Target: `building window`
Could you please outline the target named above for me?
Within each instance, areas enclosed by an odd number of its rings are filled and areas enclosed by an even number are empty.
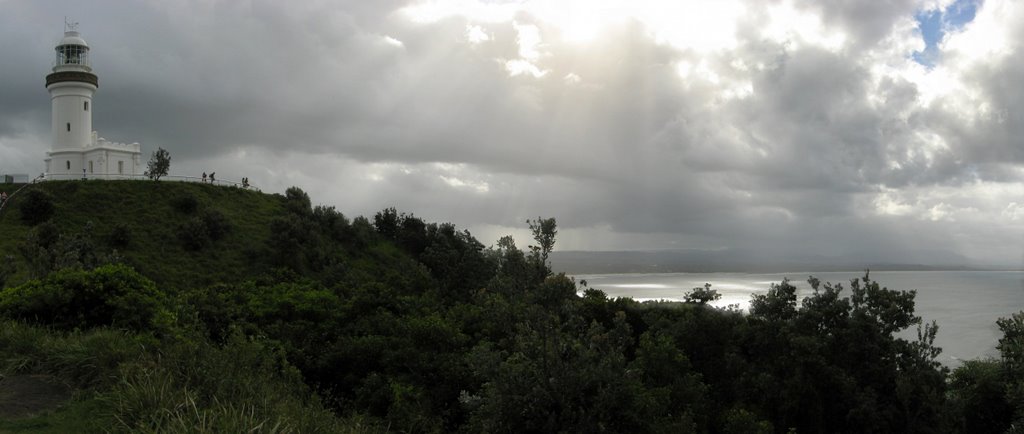
[[[67,123],[66,126],[67,131],[70,132],[71,130],[71,124],[69,123]]]
[[[66,169],[69,170],[70,170],[71,164],[70,166],[70,161],[67,161],[66,164]]]
[[[89,109],[89,103],[90,102],[86,101],[84,103],[84,111],[88,111]]]
[[[93,161],[89,161],[88,163],[89,169],[89,173],[93,173],[94,172],[93,165]]]
[[[123,174],[124,161],[118,161],[118,172],[119,174]]]

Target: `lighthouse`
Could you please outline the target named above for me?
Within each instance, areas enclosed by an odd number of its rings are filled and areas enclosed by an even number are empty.
[[[130,144],[111,142],[98,136],[92,128],[93,97],[99,86],[98,76],[92,70],[89,56],[90,48],[77,30],[77,23],[65,23],[64,36],[55,47],[56,56],[52,72],[46,76],[46,88],[51,98],[51,122],[52,144],[45,160],[46,176],[50,179],[96,178],[100,179],[125,178],[142,173],[141,156],[141,146],[137,143]]]

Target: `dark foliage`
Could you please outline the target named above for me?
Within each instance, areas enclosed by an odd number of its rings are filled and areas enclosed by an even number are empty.
[[[131,242],[133,233],[132,226],[126,223],[120,222],[113,226],[108,236],[108,240],[111,246],[122,248],[127,247]]]
[[[14,259],[13,255],[3,255],[0,259],[0,289],[4,288],[8,278],[14,273]]]
[[[688,303],[695,303],[701,305],[705,305],[711,302],[719,300],[722,296],[715,290],[711,289],[711,284],[707,283],[704,287],[698,287],[689,292],[684,295],[684,300]]]
[[[310,214],[312,210],[310,196],[298,187],[289,187],[285,193],[285,204],[288,211],[301,216],[305,216]]]
[[[213,209],[208,209],[203,212],[200,218],[206,229],[206,232],[211,241],[215,242],[220,240],[230,232],[231,226],[225,215],[220,211]]]
[[[71,270],[60,271],[45,278],[0,291],[0,313],[3,317],[17,319],[66,330],[104,326],[111,326],[142,331],[164,330],[169,321],[166,296],[157,290],[153,283],[125,265],[107,265],[91,271]]]
[[[113,252],[103,253],[97,249],[91,235],[94,231],[94,227],[91,222],[87,222],[82,232],[69,234],[61,233],[58,227],[51,222],[45,222],[35,227],[18,249],[22,259],[32,277],[39,278],[44,277],[53,272],[66,269],[90,269],[106,263],[118,262]]]
[[[37,189],[29,189],[18,197],[16,202],[19,208],[21,219],[23,223],[34,226],[50,219],[53,215],[56,209],[52,198],[49,194]]]
[[[959,411],[964,416],[960,427],[962,432],[985,434],[986,433],[1004,433],[1012,422],[1013,409],[1007,400],[1007,385],[1012,384],[1003,365],[996,360],[969,360],[953,372],[950,383],[956,403],[960,406]]]
[[[214,352],[263,341],[272,346],[273,360],[246,359],[261,372],[297,369],[306,385],[321,394],[338,414],[364,416],[395,432],[719,432],[723,433],[1002,432],[1024,420],[1024,314],[1001,320],[1000,360],[969,362],[951,375],[935,361],[940,349],[933,345],[938,325],[924,323],[914,312],[914,291],[889,290],[866,275],[844,286],[810,279],[813,295],[798,301],[795,287],[785,280],[751,299],[750,314],[711,306],[720,296],[708,285],[693,290],[682,304],[615,299],[551,270],[548,260],[558,230],[553,218],[527,221],[534,238],[524,252],[507,236],[488,249],[469,233],[446,223],[437,224],[388,208],[368,218],[347,219],[332,207],[313,206],[303,190],[292,188],[274,200],[277,211],[252,258],[267,266],[259,275],[166,293],[124,265],[93,268],[100,260],[86,235],[64,234],[50,222],[35,227],[22,250],[25,260],[35,264],[38,279],[0,292],[0,316],[65,329],[111,326],[172,337],[168,342],[190,342]],[[242,235],[242,218],[199,207],[182,211],[179,238],[190,249],[217,249]],[[913,325],[919,327],[917,340],[898,337]],[[198,373],[186,373],[191,382],[207,384]]]
[[[189,250],[197,251],[202,249],[211,243],[211,238],[205,221],[199,217],[192,217],[185,221],[180,227],[178,231],[178,237],[184,247]]]
[[[212,209],[208,209],[203,211],[200,215],[189,218],[185,222],[179,229],[178,234],[180,240],[185,248],[189,250],[196,251],[200,250],[224,238],[231,231],[231,226],[225,215],[219,211]]]
[[[199,207],[199,202],[197,197],[189,192],[186,192],[174,198],[171,203],[175,210],[184,214],[193,214]]]

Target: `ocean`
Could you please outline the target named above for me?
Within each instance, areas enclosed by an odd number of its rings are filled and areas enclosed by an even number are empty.
[[[1024,271],[878,271],[869,275],[882,286],[895,290],[917,290],[915,313],[927,322],[935,320],[939,326],[935,344],[943,349],[939,359],[945,366],[956,367],[964,360],[999,356],[996,346],[1001,335],[996,324],[997,319],[1024,310]],[[806,280],[811,274],[823,282],[842,283],[845,295],[849,296],[849,283],[851,279],[863,276],[863,271],[844,272],[734,273],[675,273],[574,275],[577,282],[585,279],[589,287],[602,290],[610,297],[628,297],[639,301],[660,299],[681,301],[686,292],[708,283],[723,296],[715,306],[723,307],[734,304],[746,311],[752,294],[765,294],[772,283],[777,283],[788,277],[798,290],[798,302],[813,292]],[[906,339],[916,339],[916,326],[900,334]]]

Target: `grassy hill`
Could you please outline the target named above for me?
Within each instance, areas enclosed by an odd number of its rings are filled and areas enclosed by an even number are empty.
[[[53,181],[31,185],[12,199],[10,204],[0,214],[0,255],[20,256],[18,244],[24,242],[33,227],[23,221],[19,204],[33,191],[43,192],[53,199],[54,211],[50,220],[63,235],[79,234],[92,243],[99,253],[123,255],[124,262],[163,287],[178,288],[201,286],[217,282],[234,281],[254,274],[267,265],[264,260],[272,219],[284,215],[284,197],[247,190],[192,183],[137,181]],[[189,230],[190,221],[210,214],[221,214],[226,227],[223,237],[200,248],[190,248],[181,234]],[[22,282],[28,278],[28,270],[21,264],[10,283]],[[113,239],[118,232],[123,236],[121,242]]]
[[[0,214],[0,319],[0,432],[372,432],[378,429],[360,415],[337,418],[283,355],[289,343],[258,336],[250,319],[262,314],[275,323],[294,324],[298,334],[308,329],[302,297],[326,294],[321,286],[329,282],[339,294],[354,286],[371,284],[404,289],[427,277],[414,260],[390,242],[373,236],[373,228],[366,219],[358,219],[356,228],[332,208],[310,206],[308,195],[295,188],[281,195],[204,184],[142,181],[55,181],[29,185],[10,200]],[[143,323],[127,320],[142,316]]]
[[[938,329],[914,314],[914,291],[889,290],[866,276],[844,288],[825,283],[798,304],[796,289],[786,281],[752,297],[749,313],[707,305],[719,295],[707,286],[687,294],[683,303],[645,303],[609,297],[550,270],[550,255],[557,231],[554,218],[528,222],[536,243],[523,252],[507,237],[491,249],[449,224],[430,223],[390,208],[372,217],[348,219],[331,207],[311,207],[309,196],[295,187],[278,196],[209,185],[165,182],[73,181],[32,184],[0,213],[0,276],[6,280],[0,293],[0,432],[720,432],[724,433],[821,432],[1005,432],[1024,421],[1024,312],[999,320],[1001,360],[970,361],[951,374],[935,360],[942,350],[932,345]],[[919,339],[909,342],[901,332],[917,325]]]

